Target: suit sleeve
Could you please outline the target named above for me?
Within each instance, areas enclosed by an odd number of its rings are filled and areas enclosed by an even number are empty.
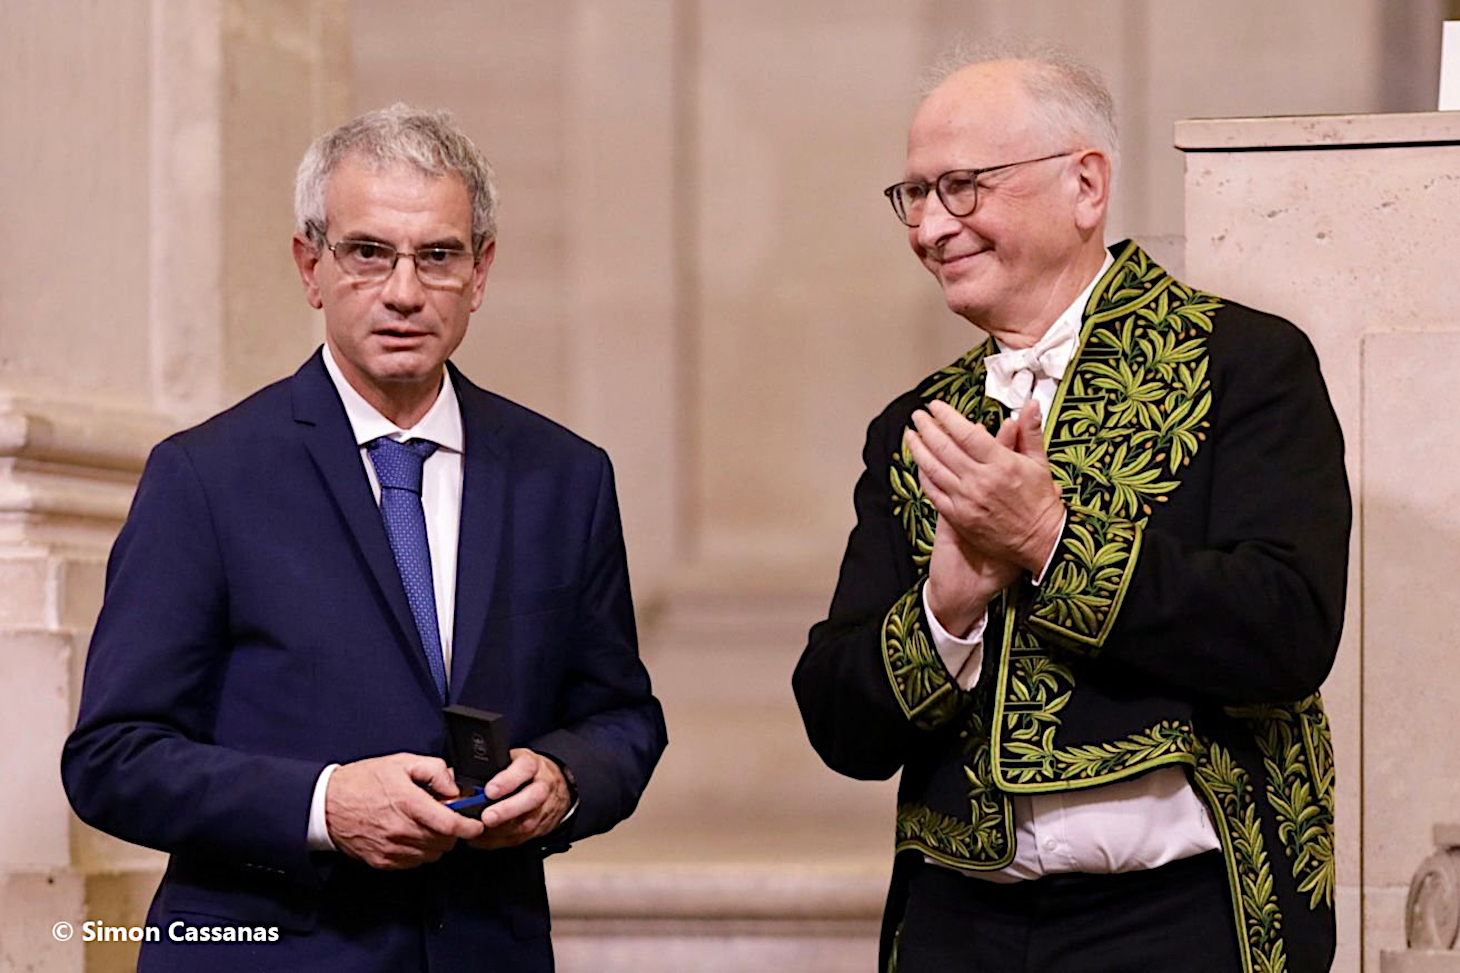
[[[527,744],[569,768],[575,777],[579,803],[563,834],[553,835],[547,850],[560,850],[564,843],[605,831],[632,813],[668,740],[661,707],[651,691],[649,676],[638,655],[637,639],[625,551],[611,463],[600,450],[601,471],[587,544],[588,550],[574,624],[574,643],[569,656],[572,667],[564,683],[560,727]]]
[[[923,610],[922,573],[915,570],[908,536],[894,506],[894,478],[903,474],[890,461],[900,446],[905,409],[896,402],[870,425],[864,450],[864,469],[853,492],[857,519],[846,548],[828,617],[813,627],[793,677],[793,687],[810,743],[830,768],[858,779],[886,779],[898,771],[910,747],[922,736],[946,726],[971,698],[955,682],[935,649]]]
[[[1073,507],[1045,585],[1037,591],[1028,624],[1054,643],[1148,674],[1192,697],[1227,704],[1293,701],[1315,693],[1332,666],[1342,628],[1351,509],[1340,430],[1308,338],[1286,322],[1246,312],[1246,320],[1212,333],[1215,398],[1209,441],[1210,481],[1184,484],[1182,490],[1207,489],[1204,532],[1195,534],[1170,528],[1159,509],[1148,525]]]
[[[105,599],[88,652],[78,722],[61,755],[65,791],[78,815],[89,824],[125,840],[172,853],[195,852],[313,884],[318,880],[305,843],[310,800],[322,763],[238,751],[212,743],[216,701],[226,688],[229,647],[225,571],[203,488],[182,445],[168,440],[152,451],[128,517],[108,561]]]

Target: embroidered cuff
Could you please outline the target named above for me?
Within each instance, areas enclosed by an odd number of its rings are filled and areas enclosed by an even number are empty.
[[[881,636],[882,655],[891,690],[904,714],[920,730],[935,730],[955,717],[966,699],[932,644],[923,609],[922,586],[920,581],[897,599],[884,619]]]
[[[1066,511],[1066,526],[1046,575],[1036,592],[1029,620],[1030,627],[1065,646],[1092,654],[1099,651],[1114,624],[1139,557],[1144,524],[1072,505]]]

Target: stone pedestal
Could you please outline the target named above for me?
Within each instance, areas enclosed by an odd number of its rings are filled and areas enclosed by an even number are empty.
[[[1337,776],[1339,971],[1378,971],[1379,949],[1403,944],[1405,894],[1411,868],[1425,853],[1430,822],[1460,806],[1460,753],[1453,745],[1453,700],[1460,696],[1460,671],[1455,668],[1452,579],[1460,572],[1460,429],[1451,406],[1460,377],[1460,277],[1454,273],[1455,215],[1460,208],[1460,112],[1189,121],[1176,125],[1176,142],[1186,158],[1186,275],[1191,284],[1292,319],[1313,338],[1346,439],[1348,468],[1356,505],[1345,635],[1335,669],[1324,687],[1335,735]]]
[[[1436,852],[1422,863],[1411,881],[1406,907],[1406,951],[1383,950],[1380,973],[1460,973],[1460,825],[1437,825],[1435,829]]]

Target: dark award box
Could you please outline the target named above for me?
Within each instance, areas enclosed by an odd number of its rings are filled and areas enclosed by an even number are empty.
[[[504,715],[459,705],[444,708],[447,732],[447,759],[453,769],[460,793],[458,797],[447,802],[447,806],[469,817],[479,818],[483,809],[494,801],[486,796],[483,789],[486,783],[509,764],[506,721]]]

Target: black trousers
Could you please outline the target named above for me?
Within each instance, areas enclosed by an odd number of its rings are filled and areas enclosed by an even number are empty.
[[[922,864],[911,878],[906,912],[898,942],[898,973],[1201,973],[1239,973],[1241,968],[1232,907],[1223,860],[1218,852],[1209,852],[1150,870],[1107,875],[1053,874],[1028,883],[998,884],[964,876],[938,866]]]

